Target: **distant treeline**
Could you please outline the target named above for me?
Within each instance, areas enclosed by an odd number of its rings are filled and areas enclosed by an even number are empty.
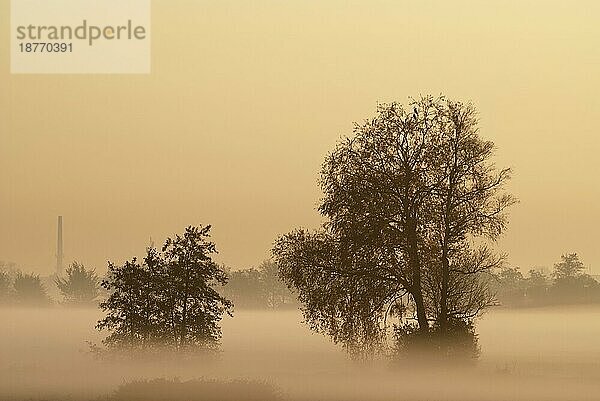
[[[590,275],[585,273],[585,267],[576,253],[561,256],[561,261],[554,265],[553,271],[547,272],[541,269],[531,269],[527,274],[523,274],[518,267],[504,267],[496,273],[492,283],[499,304],[506,307],[526,307],[594,303],[600,303],[600,283]],[[47,306],[57,303],[72,305],[96,305],[109,295],[100,285],[102,278],[97,276],[95,271],[75,262],[66,271],[64,277],[49,276],[45,277],[20,271],[15,264],[0,261],[0,305]],[[225,269],[228,277],[228,284],[218,289],[221,294],[232,301],[236,309],[287,309],[300,307],[295,296],[278,277],[278,265],[269,259],[257,267],[240,270]],[[52,297],[49,290],[54,290],[62,298],[56,302]]]
[[[498,272],[494,285],[499,303],[503,306],[510,307],[526,307],[594,303],[600,303],[600,283],[588,274],[584,273],[585,267],[576,253],[561,256],[561,261],[555,264],[552,272],[548,273],[538,269],[531,269],[526,276],[517,268],[503,268]]]
[[[223,295],[232,301],[236,308],[249,309],[268,309],[297,308],[298,304],[296,298],[280,279],[278,275],[278,265],[272,261],[265,261],[257,268],[250,268],[242,270],[232,271],[228,271],[229,280],[226,286],[222,289]]]
[[[73,262],[66,271],[64,277],[51,276],[43,277],[36,274],[23,272],[13,263],[0,262],[0,304],[20,306],[50,306],[56,303],[49,291],[60,294],[61,303],[82,306],[87,305],[96,306],[98,299],[101,295],[100,280],[93,269],[89,269],[77,262]]]
[[[15,264],[0,261],[0,305],[45,306],[50,306],[57,303],[73,306],[96,306],[108,297],[109,293],[100,284],[104,278],[97,275],[94,269],[90,269],[77,262],[73,262],[62,277],[52,276],[42,277],[36,274],[22,272]],[[225,269],[228,277],[228,283],[224,286],[217,289],[224,296],[232,301],[237,309],[268,309],[297,308],[298,304],[295,297],[279,278],[277,265],[271,261],[265,261],[256,268],[249,268],[241,270]],[[58,299],[54,300],[52,294],[56,294]]]

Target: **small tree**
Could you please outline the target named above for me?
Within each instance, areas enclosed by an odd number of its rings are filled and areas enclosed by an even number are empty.
[[[74,305],[90,305],[95,303],[96,299],[99,295],[99,279],[94,269],[86,269],[84,265],[74,261],[66,271],[66,278],[56,277],[55,282],[66,303]]]
[[[39,275],[31,274],[26,274],[19,272],[16,275],[13,286],[14,288],[14,297],[16,302],[21,305],[34,306],[44,306],[50,304],[50,299],[45,288],[40,280]]]
[[[216,346],[221,336],[221,331],[218,324],[225,312],[229,312],[233,305],[230,301],[221,296],[213,287],[217,285],[225,285],[227,281],[227,276],[223,269],[211,259],[211,255],[217,253],[215,243],[208,241],[211,226],[188,227],[183,235],[167,239],[162,249],[168,274],[169,290],[168,295],[168,306],[171,312],[173,324],[173,339],[178,349],[193,346],[203,346],[209,348]]]
[[[221,335],[219,323],[224,313],[231,314],[232,303],[220,295],[214,287],[227,283],[227,277],[223,269],[210,258],[216,251],[214,243],[208,241],[211,226],[186,228],[185,233],[166,240],[161,252],[153,248],[148,248],[142,264],[135,259],[120,266],[109,264],[109,273],[101,286],[111,293],[109,298],[99,305],[102,310],[108,312],[107,316],[98,322],[97,328],[101,330],[106,329],[112,333],[103,341],[107,346],[115,348],[146,348],[154,346],[165,346],[180,350],[197,347],[212,349],[217,346]]]
[[[584,264],[580,260],[576,253],[569,253],[571,254],[561,255],[561,262],[554,264],[554,270],[553,277],[557,280],[568,278],[576,277],[582,274],[585,268]]]
[[[575,252],[561,256],[561,261],[555,264],[553,275],[555,279],[551,289],[551,295],[555,303],[582,303],[597,302],[600,298],[600,284],[589,275],[584,273],[585,267]]]

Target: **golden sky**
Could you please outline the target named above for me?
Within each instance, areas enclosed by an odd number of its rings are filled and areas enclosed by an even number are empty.
[[[565,252],[576,251],[594,271],[600,273],[600,248],[597,235],[600,216],[599,146],[600,108],[600,1],[530,1],[228,1],[154,0],[152,12],[152,75],[11,75],[9,71],[9,0],[0,0],[0,260],[14,261],[26,269],[48,274],[53,271],[56,235],[56,215],[64,215],[66,261],[75,259],[104,271],[107,259],[118,262],[142,253],[151,236],[156,243],[192,224],[212,224],[220,261],[238,269],[257,264],[266,257],[275,237],[297,226],[316,227],[320,220],[315,208],[320,195],[317,182],[321,161],[341,135],[350,133],[353,121],[360,121],[374,114],[377,102],[406,101],[409,96],[443,93],[451,98],[474,102],[480,111],[482,135],[498,144],[498,164],[515,168],[510,190],[522,201],[512,210],[510,227],[498,247],[510,254],[510,261],[526,271],[533,266],[550,266]]]

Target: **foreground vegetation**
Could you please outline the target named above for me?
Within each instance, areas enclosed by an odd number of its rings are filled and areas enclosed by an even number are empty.
[[[66,395],[57,398],[45,396],[41,397],[24,397],[12,396],[8,398],[0,398],[4,401],[128,401],[281,401],[285,399],[278,388],[266,382],[241,379],[233,380],[201,379],[187,380],[159,378],[151,379],[134,380],[121,385],[110,393],[100,396],[83,398]]]
[[[279,391],[273,386],[265,382],[260,382],[245,380],[231,380],[227,381],[199,379],[195,380],[182,381],[175,379],[155,379],[131,382],[120,386],[114,393],[107,397],[105,401],[162,401],[166,400],[173,401],[279,401],[283,399]]]

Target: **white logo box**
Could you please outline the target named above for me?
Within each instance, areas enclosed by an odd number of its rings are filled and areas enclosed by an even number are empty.
[[[150,0],[11,0],[11,73],[18,74],[38,73],[51,74],[91,74],[98,73],[111,74],[148,74],[151,70],[151,7]]]

